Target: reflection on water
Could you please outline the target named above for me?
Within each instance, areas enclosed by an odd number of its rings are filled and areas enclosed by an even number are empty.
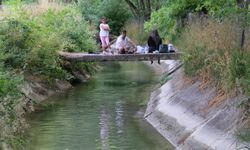
[[[29,121],[31,128],[29,134],[28,143],[24,150],[110,150],[170,150],[170,145],[150,126],[142,119],[134,116],[140,108],[140,102],[149,96],[150,87],[153,83],[153,73],[147,66],[142,63],[112,63],[110,64],[105,64],[103,70],[87,83],[79,86],[63,94],[51,98],[50,102],[53,103],[53,108],[43,112],[32,114]]]
[[[110,116],[105,108],[103,108],[105,109],[101,111],[100,124],[100,136],[102,143],[102,150],[108,150],[109,148],[108,140],[109,138],[109,124]]]
[[[123,125],[123,105],[121,101],[117,101],[119,102],[116,102],[115,110],[116,114],[115,120],[117,129],[117,133],[122,133],[123,131],[122,127]]]

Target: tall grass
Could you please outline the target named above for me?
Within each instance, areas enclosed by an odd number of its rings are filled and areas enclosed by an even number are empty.
[[[26,73],[30,73],[43,76],[46,80],[58,78],[63,79],[68,79],[69,75],[61,66],[59,57],[57,51],[63,50],[66,51],[84,51],[88,52],[96,50],[95,40],[91,38],[94,34],[90,30],[88,24],[74,7],[68,6],[63,8],[53,9],[49,7],[40,7],[38,6],[34,8],[44,8],[36,10],[40,13],[34,13],[33,8],[27,11],[25,6],[20,6],[15,9],[13,13],[6,16],[3,22],[0,23],[0,38],[2,42],[0,52],[4,53],[6,56],[4,60],[5,66],[12,67],[16,69],[22,69]]]
[[[145,31],[143,27],[143,23],[140,22],[135,20],[133,20],[129,21],[125,26],[124,29],[127,30],[127,33],[130,38],[136,43],[141,45],[145,45],[147,43],[147,39],[149,34]]]
[[[250,37],[250,30],[249,27],[246,31],[246,35],[245,40],[246,38],[244,48],[247,52],[250,52],[250,39],[249,41]]]
[[[250,94],[249,83],[250,78],[249,74],[250,66],[249,58],[250,60],[249,39],[249,32],[246,32],[246,38],[245,49],[244,51],[240,50],[240,45],[241,29],[234,17],[219,22],[210,18],[206,17],[193,17],[185,29],[182,33],[180,37],[181,37],[176,43],[178,48],[187,53],[183,58],[185,71],[188,75],[194,75],[199,76],[205,85],[212,84],[216,86],[219,90],[220,89],[227,91],[226,93],[230,94],[239,92],[247,94]]]
[[[240,49],[241,35],[242,29],[237,19],[233,16],[222,21],[215,20],[206,16],[200,17],[196,17],[191,18],[186,27],[181,34],[179,39],[175,42],[178,48],[186,53],[183,57],[184,69],[187,75],[197,77],[203,82],[200,86],[201,89],[205,88],[209,86],[213,86],[217,88],[217,94],[208,104],[207,109],[219,105],[225,101],[228,97],[232,97],[238,94],[243,94],[249,97],[250,95],[250,29],[249,27],[245,29],[246,36],[244,49]],[[246,122],[246,128],[249,128],[249,120],[250,116],[249,109],[250,103],[249,99],[242,102],[241,107],[243,117],[242,121]],[[239,132],[238,137],[241,140],[249,142],[250,133],[248,129]]]

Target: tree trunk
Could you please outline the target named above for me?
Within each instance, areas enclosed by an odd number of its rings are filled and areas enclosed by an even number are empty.
[[[152,10],[156,10],[160,9],[161,5],[161,1],[159,0],[125,0],[126,4],[127,3],[130,8],[130,9],[136,18],[137,17],[139,19],[143,19],[143,21],[148,20],[149,20],[152,12]]]
[[[129,0],[125,0],[125,1],[129,6],[132,12],[135,17],[139,17],[140,16],[138,8],[134,5],[134,3]]]
[[[146,12],[145,4],[144,0],[140,0],[141,4],[142,11],[143,19],[145,20],[146,19],[145,16],[145,10]]]
[[[151,15],[151,0],[146,0],[147,9],[145,17],[146,17],[146,20],[149,20]]]
[[[160,3],[161,5],[160,0],[156,0],[156,10],[159,10],[160,8]]]
[[[2,7],[3,0],[0,0],[0,9],[1,11]]]

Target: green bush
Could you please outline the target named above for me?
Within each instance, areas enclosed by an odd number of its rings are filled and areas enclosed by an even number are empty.
[[[89,26],[75,7],[69,6],[59,10],[54,10],[50,9],[43,13],[36,15],[29,13],[23,9],[17,9],[13,14],[13,16],[7,16],[0,24],[0,41],[2,41],[0,48],[0,53],[5,56],[2,60],[4,61],[6,67],[10,67],[23,70],[27,74],[39,75],[45,79],[45,80],[50,82],[57,78],[62,79],[70,79],[71,75],[67,71],[63,69],[57,51],[63,50],[64,51],[80,51],[91,52],[97,49],[93,37],[94,33],[90,32]]]
[[[14,72],[7,71],[2,69],[2,65],[0,68],[0,142],[8,142],[8,139],[10,139],[10,136],[18,132],[21,127],[22,129],[23,124],[24,123],[20,121],[19,115],[20,117],[23,113],[19,111],[15,108],[20,102],[20,97],[21,95],[19,91],[20,84],[22,83],[22,77],[18,75]]]
[[[2,42],[0,49],[1,52],[6,55],[5,60],[5,64],[15,68],[21,68],[24,66],[25,62],[25,58],[27,54],[30,50],[30,48],[28,48],[26,44],[30,37],[30,32],[31,32],[29,27],[23,23],[19,21],[12,19],[7,19],[6,22],[1,23],[0,32],[0,38]]]
[[[19,95],[17,91],[18,91],[18,84],[19,86],[21,82],[21,78],[17,75],[14,75],[16,74],[12,72],[12,73],[8,71],[4,71],[0,68],[1,69],[0,72],[0,102],[2,102],[4,98],[4,97],[11,96],[9,97],[14,97]]]

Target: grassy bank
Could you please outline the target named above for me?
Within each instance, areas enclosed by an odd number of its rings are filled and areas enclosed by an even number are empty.
[[[222,22],[219,22],[210,18],[194,18],[185,28],[180,35],[181,38],[176,41],[176,45],[183,51],[187,54],[183,58],[184,66],[186,74],[192,76],[197,76],[202,80],[203,84],[202,86],[211,85],[215,86],[229,96],[235,96],[235,94],[241,94],[250,95],[250,89],[249,85],[250,81],[250,48],[249,50],[250,45],[248,41],[244,44],[244,49],[241,49],[240,46],[241,28],[237,21],[232,19],[226,19]],[[246,35],[249,36],[249,29],[247,29]]]
[[[6,143],[15,149],[21,149],[15,146],[22,145],[23,141],[16,137],[23,132],[23,130],[26,125],[23,116],[26,110],[25,107],[25,99],[22,94],[21,88],[24,82],[29,82],[32,76],[40,79],[38,80],[52,88],[57,79],[70,81],[76,78],[72,72],[76,71],[88,73],[92,73],[94,69],[94,64],[90,63],[75,63],[63,62],[58,56],[57,51],[79,51],[90,52],[97,49],[94,38],[90,38],[95,34],[90,29],[88,22],[86,22],[77,7],[72,5],[62,5],[55,3],[44,3],[28,5],[23,4],[20,2],[16,1],[7,3],[2,11],[0,11],[1,16],[0,29],[0,112],[0,143]]]

